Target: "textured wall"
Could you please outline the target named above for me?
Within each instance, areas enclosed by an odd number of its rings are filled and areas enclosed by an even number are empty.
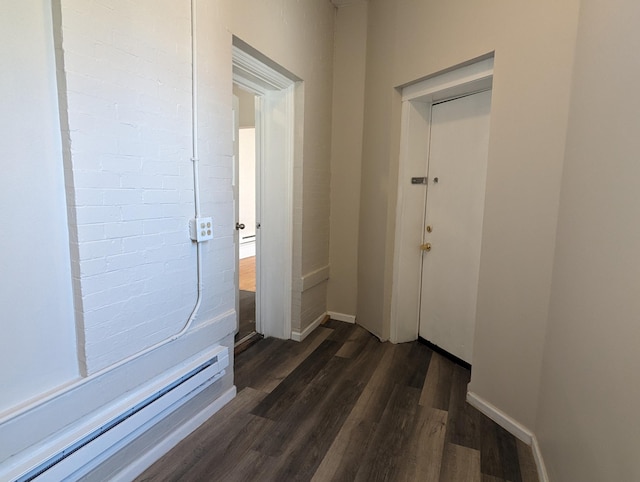
[[[75,255],[76,318],[83,343],[81,349],[86,372],[92,373],[180,331],[195,305],[197,284],[196,275],[195,248],[188,235],[188,219],[194,215],[191,151],[191,98],[190,1],[166,2],[159,8],[156,2],[125,2],[116,7],[107,4],[65,0],[62,4],[62,42],[68,126],[67,162],[69,198],[71,202],[72,248]]]
[[[71,0],[53,4],[58,19],[42,17],[46,32],[62,33],[64,67],[59,84],[63,125],[68,120],[71,130],[61,135],[67,136],[65,160],[70,206],[72,253],[80,283],[75,286],[80,313],[78,339],[81,361],[89,361],[89,374],[181,330],[195,303],[195,249],[188,238],[187,219],[194,215],[190,153],[190,2],[78,2]],[[231,118],[231,35],[218,25],[214,2],[202,1],[197,8],[202,28],[198,31],[200,173],[202,213],[214,217],[214,239],[202,245],[203,300],[192,327],[183,337],[100,376],[86,378],[72,391],[56,391],[57,385],[74,381],[76,350],[73,335],[73,313],[60,311],[57,304],[64,302],[61,292],[43,286],[41,295],[43,320],[54,332],[39,329],[50,344],[37,359],[41,373],[55,386],[39,382],[41,374],[20,373],[38,385],[23,391],[24,382],[9,381],[4,386],[7,393],[15,393],[21,403],[53,395],[47,402],[36,405],[20,417],[9,417],[0,423],[0,438],[5,441],[0,452],[0,473],[13,462],[7,458],[52,435],[64,433],[65,427],[105,409],[127,393],[213,345],[232,342],[230,335],[235,328]],[[51,175],[38,190],[44,207],[54,209],[64,192],[59,172],[57,177],[45,162],[40,172]],[[30,313],[26,311],[15,318],[18,335],[39,345]],[[32,139],[48,136],[46,127],[38,124],[45,110],[24,111],[34,130]],[[67,233],[67,225],[57,215],[47,237],[57,244]],[[7,30],[19,33],[22,43],[38,48],[37,35],[26,37],[15,20]],[[15,164],[24,188],[30,168],[27,162]],[[65,281],[43,261],[53,282],[63,291]],[[114,308],[113,316],[97,319],[102,302]],[[50,146],[45,151],[50,160],[60,156],[60,147]],[[33,18],[48,11],[42,2],[33,5]],[[232,383],[232,370],[217,384],[228,388]],[[9,280],[19,279],[19,269],[2,273]],[[45,70],[52,79],[56,70],[52,61]],[[147,275],[140,289],[136,275]],[[65,263],[59,253],[55,262]],[[146,271],[151,264],[158,271]]]

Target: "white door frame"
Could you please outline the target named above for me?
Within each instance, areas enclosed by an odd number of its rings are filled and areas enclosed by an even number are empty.
[[[234,152],[233,157],[232,184],[234,204],[234,224],[238,221],[239,217],[239,125],[239,98],[233,94],[232,103],[233,127],[233,131],[232,135]],[[239,319],[240,315],[239,306],[239,246],[240,234],[237,228],[234,231],[234,249],[235,263],[234,286],[236,287],[235,292],[236,328],[236,334],[239,330]]]
[[[293,177],[294,141],[294,95],[295,81],[278,72],[238,46],[233,44],[232,58],[233,72],[233,82],[256,95],[256,197],[257,201],[256,222],[259,227],[256,232],[256,330],[264,335],[284,339],[291,339],[293,242]]]
[[[431,105],[437,102],[489,89],[492,85],[493,73],[493,57],[491,57],[402,88],[402,118],[397,200],[390,329],[390,342],[397,343],[412,341],[418,338],[419,323],[422,261],[420,246],[423,236],[427,185],[410,183],[412,177],[427,177]]]

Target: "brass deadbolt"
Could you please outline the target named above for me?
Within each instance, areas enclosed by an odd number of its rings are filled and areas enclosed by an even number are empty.
[[[427,225],[426,227],[426,231],[429,233],[431,233],[433,230],[431,225]]]

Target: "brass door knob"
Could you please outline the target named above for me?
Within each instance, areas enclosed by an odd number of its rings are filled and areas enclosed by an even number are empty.
[[[420,249],[423,251],[427,251],[427,252],[431,250],[431,243],[425,243],[420,246]]]

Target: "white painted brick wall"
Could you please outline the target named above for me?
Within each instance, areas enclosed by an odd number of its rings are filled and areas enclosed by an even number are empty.
[[[181,329],[195,301],[195,248],[188,238],[187,221],[193,214],[192,167],[190,158],[190,25],[188,0],[62,0],[65,74],[73,170],[70,221],[77,231],[71,235],[81,259],[74,260],[82,342],[88,372],[96,371]],[[214,219],[214,240],[202,245],[204,296],[196,326],[234,307],[233,208],[231,185],[231,30],[245,38],[270,48],[264,30],[254,30],[251,21],[228,24],[233,2],[199,1],[199,117],[202,213]],[[304,48],[275,55],[306,79],[303,97],[299,99],[308,114],[298,134],[305,138],[304,152],[295,160],[294,273],[299,277],[328,263],[328,205],[331,85],[331,5],[313,3],[313,22],[304,20],[298,9],[288,9],[285,34],[305,41]],[[308,293],[294,293],[293,327],[304,329],[325,307],[324,287]],[[124,285],[109,284],[107,273],[124,270],[128,277]],[[278,24],[280,13],[266,16]],[[264,5],[254,0],[251,5],[260,10]],[[141,293],[137,281],[144,281]]]
[[[71,158],[73,171],[72,194],[74,229],[71,237],[78,253],[76,303],[79,313],[87,373],[94,372],[180,331],[192,311],[196,298],[196,252],[188,234],[188,219],[194,216],[191,152],[191,71],[190,4],[189,0],[169,1],[62,0],[62,29]]]

